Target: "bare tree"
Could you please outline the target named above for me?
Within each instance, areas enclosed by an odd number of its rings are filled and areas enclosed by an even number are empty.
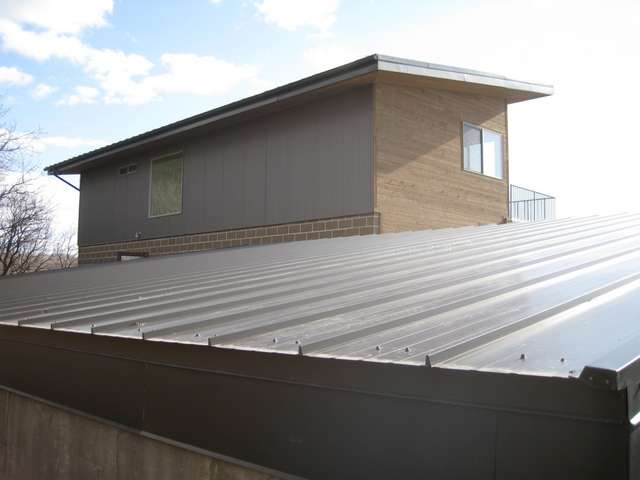
[[[76,266],[78,258],[75,237],[75,233],[72,231],[67,231],[60,235],[57,239],[55,243],[51,257],[50,268],[63,269],[71,268]]]
[[[14,123],[7,121],[8,109],[0,104],[0,201],[25,185],[26,181],[24,163],[25,154],[32,153],[32,147],[36,138],[36,132],[31,131],[27,132],[18,132]],[[9,174],[19,171],[21,174],[17,176],[13,175],[10,181],[7,181]]]
[[[33,152],[34,141],[37,137],[37,131],[18,132],[14,123],[8,120],[9,109],[0,104],[0,170],[12,169],[15,165],[16,160],[22,158],[24,154]]]
[[[34,132],[18,133],[14,125],[6,120],[8,110],[0,105],[0,276],[41,270],[45,268],[50,257],[49,248],[51,233],[51,213],[49,207],[30,184],[23,165],[24,155],[29,153],[35,137]]]
[[[0,276],[44,270],[50,257],[48,250],[51,234],[51,213],[48,207],[37,194],[27,188],[22,187],[14,189],[0,201]]]

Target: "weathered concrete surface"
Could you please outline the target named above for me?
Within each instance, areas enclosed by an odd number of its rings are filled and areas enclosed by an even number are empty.
[[[215,459],[120,429],[111,425],[63,410],[35,400],[0,389],[0,480],[89,480],[93,479],[138,480],[169,480],[178,479],[201,480],[276,480],[271,475]]]

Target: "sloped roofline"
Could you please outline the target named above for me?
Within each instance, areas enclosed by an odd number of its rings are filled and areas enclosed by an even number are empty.
[[[550,85],[515,80],[502,76],[485,72],[406,59],[377,54],[373,54],[355,61],[284,85],[160,127],[85,153],[46,167],[45,171],[51,175],[70,173],[76,173],[95,161],[152,143],[224,120],[237,115],[281,102],[285,100],[330,86],[371,73],[382,72],[417,76],[495,88],[505,91],[518,94],[520,101],[551,95],[554,88]]]

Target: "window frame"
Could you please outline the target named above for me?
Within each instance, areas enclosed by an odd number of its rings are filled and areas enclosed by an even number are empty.
[[[136,163],[133,163],[129,164],[123,165],[118,168],[118,172],[120,176],[132,175],[133,174],[137,173],[137,165]]]
[[[505,182],[505,154],[504,135],[500,132],[477,125],[469,122],[463,121],[461,127],[461,164],[463,172],[469,173],[496,180],[501,182]],[[484,142],[485,131],[490,132],[500,137],[501,169],[501,177],[491,175],[484,172],[485,168],[484,147],[485,140]],[[480,139],[480,164],[481,170],[480,172],[466,168],[464,156],[464,130],[465,126],[479,130],[481,134]]]
[[[177,215],[181,215],[183,211],[184,191],[184,160],[182,151],[177,151],[165,154],[152,158],[149,163],[148,200],[148,209],[147,214],[149,219],[153,218],[157,218]],[[153,165],[156,161],[167,159],[171,157],[178,157],[180,160],[180,181],[181,185],[180,198],[180,207],[179,211],[152,215],[152,209]]]

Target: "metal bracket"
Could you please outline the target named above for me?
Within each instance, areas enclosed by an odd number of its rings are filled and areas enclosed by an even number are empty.
[[[54,174],[54,176],[66,184],[70,186],[79,192],[80,190],[80,188],[74,185],[57,174]]]

